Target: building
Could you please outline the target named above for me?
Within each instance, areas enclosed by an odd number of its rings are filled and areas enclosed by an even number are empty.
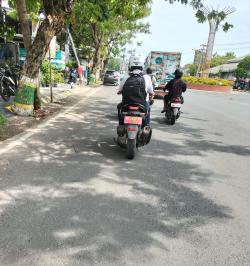
[[[14,19],[10,16],[8,16],[8,12],[12,10],[11,9],[8,4],[8,0],[0,0],[0,17],[1,23],[4,23],[9,26],[15,30],[15,36],[11,42],[6,42],[6,37],[3,32],[0,36],[0,64],[6,64],[6,63],[10,64],[14,63],[15,64],[21,64],[25,61],[26,55],[26,50],[24,46],[23,37],[21,29],[20,21]],[[50,47],[49,51],[46,56],[48,59],[50,54],[52,64],[56,65],[59,68],[65,68],[65,56],[63,51],[59,50],[55,36],[50,43]],[[30,27],[32,35],[32,38],[35,38],[38,29],[40,25],[43,18],[41,13],[38,21],[30,21]]]
[[[245,58],[248,55],[244,56],[228,60],[226,63],[209,69],[209,77],[219,77],[225,79],[232,80],[235,78],[235,74],[234,74],[237,67],[241,60]]]

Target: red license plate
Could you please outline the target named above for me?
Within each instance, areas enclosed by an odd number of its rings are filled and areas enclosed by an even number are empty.
[[[124,124],[133,124],[138,125],[142,124],[142,119],[141,117],[129,116],[125,116],[124,119]]]

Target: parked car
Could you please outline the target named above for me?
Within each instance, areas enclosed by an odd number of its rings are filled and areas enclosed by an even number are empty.
[[[104,80],[103,84],[108,84],[119,85],[120,79],[120,75],[118,71],[109,70],[107,71],[106,72],[104,76]]]
[[[125,73],[120,73],[120,83],[122,81],[125,75]]]

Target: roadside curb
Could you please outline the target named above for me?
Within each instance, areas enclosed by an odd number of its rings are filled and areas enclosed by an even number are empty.
[[[92,89],[92,87],[88,87],[84,86],[81,87],[79,86],[76,87],[72,89],[66,88],[65,89],[58,92],[53,91],[53,102],[57,102],[67,98],[68,97],[74,95],[76,95],[80,92],[88,91]],[[46,95],[42,95],[44,94],[40,92],[41,96],[41,100],[42,104],[49,104],[51,103],[51,99],[50,96]],[[11,105],[11,103],[5,106],[3,108],[14,115],[10,107]],[[41,88],[41,90],[45,90],[45,88]],[[8,118],[11,119],[11,117]]]
[[[232,94],[238,95],[242,95],[243,93],[243,95],[248,94],[250,93],[249,89],[248,91],[232,90]]]
[[[230,91],[215,91],[207,90],[203,90],[188,88],[189,91],[193,91],[203,93],[209,93],[213,94],[211,93],[220,94],[225,94],[229,95],[234,93],[232,91],[228,92]]]
[[[213,86],[215,87],[211,86],[210,87],[208,86],[200,86],[188,85],[188,89],[196,90],[201,91],[215,92],[226,93],[230,93],[232,92],[232,88],[231,87]]]
[[[78,86],[77,87],[72,89],[66,88],[64,90],[57,92],[53,91],[53,101],[56,101],[61,100],[67,98],[67,97],[78,93],[79,92],[83,91],[87,91],[91,89],[90,88],[86,88],[86,86],[82,87]],[[52,101],[51,100],[49,95],[41,95],[41,97],[42,103],[47,104],[48,104]],[[43,88],[42,90],[44,90]]]

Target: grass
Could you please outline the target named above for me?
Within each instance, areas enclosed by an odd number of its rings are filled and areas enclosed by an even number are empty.
[[[7,123],[7,119],[0,111],[0,125],[3,125]]]

